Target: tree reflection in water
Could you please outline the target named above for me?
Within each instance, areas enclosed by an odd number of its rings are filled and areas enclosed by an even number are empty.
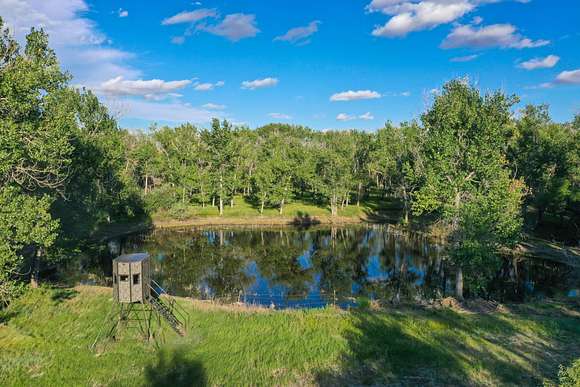
[[[338,228],[318,227],[307,229],[288,228],[278,229],[221,229],[158,231],[145,235],[136,235],[119,242],[122,252],[147,251],[152,255],[155,277],[170,294],[204,299],[209,298],[230,302],[238,300],[267,306],[286,307],[313,307],[336,303],[344,307],[352,306],[359,296],[387,303],[395,303],[430,299],[449,295],[453,288],[453,277],[447,274],[443,249],[433,240],[421,234],[396,231],[383,226],[351,226]],[[532,291],[537,290],[547,293],[556,291],[559,283],[563,289],[570,284],[570,269],[554,263],[507,260],[496,280],[490,285],[488,294],[504,299],[521,298]],[[542,265],[542,270],[537,270],[537,265]]]

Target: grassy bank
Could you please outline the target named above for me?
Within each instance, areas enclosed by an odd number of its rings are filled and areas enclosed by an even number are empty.
[[[361,222],[370,218],[375,214],[381,213],[397,206],[397,204],[389,201],[370,200],[359,205],[351,205],[340,208],[338,216],[331,216],[330,208],[326,206],[320,206],[307,202],[295,200],[285,205],[282,213],[276,208],[265,208],[261,214],[259,206],[241,197],[235,197],[233,207],[228,204],[224,208],[224,214],[220,217],[218,207],[212,206],[180,205],[168,210],[158,210],[151,216],[156,227],[171,227],[175,225],[208,225],[225,224],[229,225],[244,224],[262,224],[283,225],[309,223],[321,224]]]
[[[215,306],[181,299],[190,316],[189,334],[182,339],[168,332],[166,343],[159,352],[127,333],[101,353],[95,355],[88,348],[96,335],[111,304],[110,289],[79,287],[61,290],[41,289],[29,293],[0,314],[0,385],[164,385],[191,385],[191,380],[210,385],[257,385],[318,384],[335,385],[371,383],[478,385],[534,385],[546,378],[554,378],[559,364],[580,356],[580,311],[568,305],[557,304],[484,314],[461,313],[450,310],[399,309],[386,312],[353,311],[347,312],[333,309],[279,312]]]

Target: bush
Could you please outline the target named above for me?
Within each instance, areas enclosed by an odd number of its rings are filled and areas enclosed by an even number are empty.
[[[189,219],[195,215],[195,212],[191,205],[187,203],[177,202],[168,210],[168,214],[172,219],[181,220]]]
[[[570,367],[566,368],[564,366],[560,366],[560,370],[558,374],[559,380],[559,387],[580,387],[580,358],[575,360]]]
[[[156,188],[144,196],[144,200],[146,209],[150,212],[154,212],[163,209],[168,210],[176,204],[180,202],[181,198],[177,193],[174,187],[167,185],[163,185],[163,186]]]
[[[580,387],[580,358],[578,358],[567,368],[561,365],[558,373],[558,380],[555,384],[551,381],[544,381],[544,387]]]

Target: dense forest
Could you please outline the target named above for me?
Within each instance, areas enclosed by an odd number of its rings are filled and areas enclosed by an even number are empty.
[[[498,250],[515,245],[525,233],[563,223],[577,238],[580,225],[580,114],[568,123],[552,122],[546,105],[517,108],[518,98],[498,91],[485,93],[462,78],[445,84],[420,119],[398,125],[389,123],[376,131],[317,131],[299,126],[272,124],[255,129],[233,126],[227,121],[214,120],[208,128],[185,124],[175,127],[152,127],[139,133],[123,130],[94,93],[70,85],[71,76],[62,70],[43,30],[32,30],[24,47],[20,47],[0,22],[0,304],[7,304],[28,282],[36,286],[42,267],[71,259],[95,231],[110,224],[141,219],[163,209],[177,218],[192,205],[218,207],[220,215],[240,197],[262,210],[275,207],[283,216],[286,204],[298,200],[329,208],[331,216],[340,215],[343,208],[387,197],[400,205],[401,223],[408,224],[413,219],[427,218],[448,230],[446,256],[457,268],[457,278],[469,277],[469,283],[481,287],[499,268]],[[456,293],[462,298],[461,280]]]

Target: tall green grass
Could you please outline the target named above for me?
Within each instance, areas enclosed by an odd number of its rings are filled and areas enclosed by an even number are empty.
[[[190,321],[186,337],[181,338],[166,329],[166,340],[159,351],[139,339],[136,331],[124,331],[117,341],[108,343],[103,352],[101,344],[96,354],[89,349],[112,305],[110,291],[100,288],[81,287],[74,289],[42,289],[31,291],[0,313],[0,385],[12,386],[45,385],[280,385],[334,385],[399,383],[417,385],[534,385],[542,382],[544,378],[555,378],[560,363],[565,363],[578,356],[580,335],[577,310],[536,310],[532,308],[524,314],[515,313],[467,314],[444,310],[397,309],[385,312],[363,310],[345,311],[333,309],[298,311],[262,311],[219,307],[179,300],[189,313]]]

